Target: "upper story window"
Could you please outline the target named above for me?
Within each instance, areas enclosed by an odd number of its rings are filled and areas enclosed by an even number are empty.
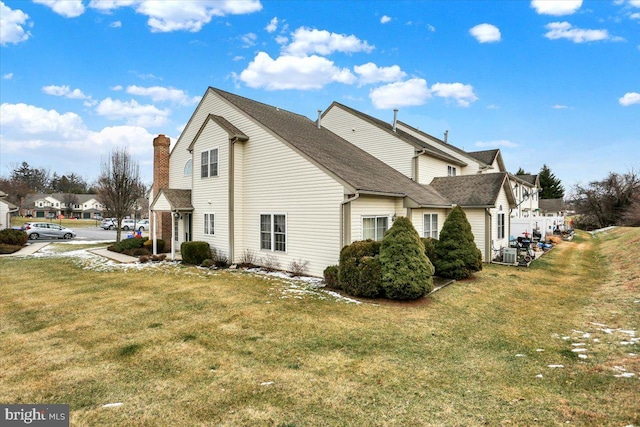
[[[201,178],[211,177],[218,176],[218,148],[210,150],[201,152]]]
[[[456,167],[450,166],[448,166],[448,176],[456,176],[457,174]]]
[[[191,176],[192,174],[192,159],[189,159],[185,164],[183,171],[183,175],[186,176]]]

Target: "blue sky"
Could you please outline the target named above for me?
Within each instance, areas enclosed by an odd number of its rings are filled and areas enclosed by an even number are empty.
[[[640,0],[366,1],[248,1],[44,0],[0,0],[0,175],[5,176],[21,161],[62,174],[75,172],[91,182],[97,178],[102,162],[114,147],[127,147],[139,164],[144,182],[152,183],[152,138],[161,132],[176,140],[209,85],[314,118],[335,100],[384,120],[392,121],[394,108],[399,108],[399,119],[439,138],[449,130],[449,142],[468,151],[500,148],[508,169],[514,173],[519,167],[535,174],[546,163],[569,191],[576,184],[602,179],[611,171],[620,173],[640,168]]]

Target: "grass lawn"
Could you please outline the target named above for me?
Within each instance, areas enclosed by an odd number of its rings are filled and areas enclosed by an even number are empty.
[[[527,268],[488,265],[471,280],[459,281],[415,303],[353,302],[294,281],[238,271],[214,271],[171,264],[116,265],[84,252],[82,246],[55,242],[38,258],[0,258],[0,403],[70,403],[72,426],[191,426],[200,425],[245,426],[504,426],[640,426],[640,266],[638,260],[640,229],[620,228],[594,237],[582,232],[571,242],[564,242]]]

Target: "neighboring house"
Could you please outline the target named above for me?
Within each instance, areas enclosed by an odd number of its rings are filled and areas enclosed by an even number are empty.
[[[321,118],[321,124],[391,166],[413,180],[436,190],[453,204],[462,206],[471,225],[476,242],[485,262],[491,262],[493,248],[509,246],[510,219],[518,203],[514,196],[510,177],[507,173],[499,151],[468,153],[434,137],[398,121],[395,113],[393,123],[387,123],[334,101]],[[423,219],[411,218],[421,236],[430,237],[427,230],[423,230]],[[446,216],[436,218],[437,230],[432,237],[437,237]]]
[[[154,183],[150,208],[156,226],[152,225],[152,236],[171,242],[174,250],[183,242],[190,240],[206,241],[233,262],[239,262],[247,250],[261,259],[277,263],[286,270],[292,261],[309,261],[309,273],[319,277],[328,265],[337,264],[341,247],[356,240],[381,238],[397,216],[409,216],[422,235],[424,229],[438,229],[452,206],[451,202],[431,187],[421,185],[327,129],[303,116],[209,87],[170,153],[168,138],[161,135],[154,140]]]
[[[11,224],[11,214],[18,211],[18,207],[14,205],[8,201],[6,199],[8,195],[2,191],[0,191],[0,229],[10,228]]]
[[[539,202],[539,208],[542,216],[549,217],[564,217],[567,211],[563,198],[557,198],[555,199],[541,199]]]
[[[67,193],[59,193],[45,194],[41,193],[39,194],[31,194],[27,195],[21,214],[24,216],[30,215],[37,218],[41,218],[56,217],[60,215],[67,215],[68,211],[66,204],[67,197]],[[84,219],[92,219],[101,216],[105,206],[97,200],[97,196],[93,194],[76,194],[76,203],[73,204],[71,216]]]

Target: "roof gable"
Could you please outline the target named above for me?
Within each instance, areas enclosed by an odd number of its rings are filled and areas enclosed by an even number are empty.
[[[161,189],[154,199],[150,206],[150,209],[155,209],[156,205],[167,205],[170,207],[170,211],[193,211],[193,207],[191,201],[191,190],[177,189]]]
[[[428,155],[459,166],[467,166],[467,163],[455,157],[424,141],[397,127],[393,131],[393,125],[359,111],[340,103],[334,101],[328,109],[323,113],[323,117],[331,108],[339,108],[363,120],[384,131],[400,141],[404,142],[424,151]]]
[[[264,128],[314,164],[336,179],[356,192],[411,198],[417,204],[423,206],[450,206],[450,202],[431,188],[420,185],[373,156],[369,154],[325,128],[319,127],[307,117],[223,91],[219,89],[209,88],[212,92],[243,112]]]
[[[195,144],[199,137],[206,127],[209,122],[212,121],[216,123],[224,130],[229,134],[229,140],[236,139],[240,141],[246,141],[250,138],[223,117],[213,114],[209,114],[206,118],[187,149],[188,151],[192,151]]]

